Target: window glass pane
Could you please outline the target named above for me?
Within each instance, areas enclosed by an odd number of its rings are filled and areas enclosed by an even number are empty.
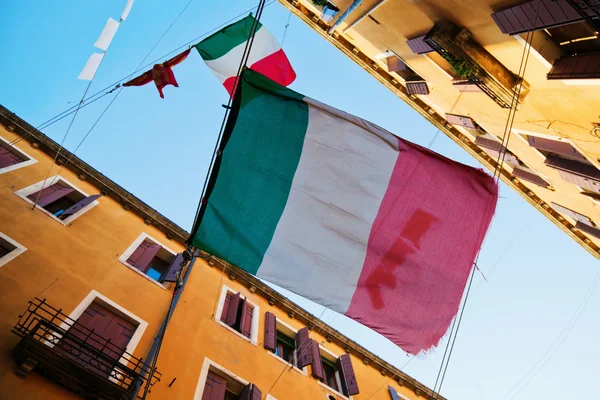
[[[336,374],[337,369],[333,363],[327,359],[322,357],[322,363],[325,377],[324,381],[328,386],[337,391],[339,390],[337,383]]]

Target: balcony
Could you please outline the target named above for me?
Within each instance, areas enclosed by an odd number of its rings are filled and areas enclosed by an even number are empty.
[[[450,22],[442,22],[434,25],[424,38],[424,42],[449,62],[457,76],[462,77],[461,84],[467,82],[478,87],[503,108],[510,108],[513,100],[516,95],[517,105],[523,101],[529,90],[529,85],[524,81],[520,94],[518,93],[521,79],[509,70],[473,39],[472,35],[468,30],[461,28]]]
[[[25,313],[19,316],[19,320],[12,331],[22,338],[12,353],[17,365],[16,374],[24,378],[33,370],[67,388],[83,398],[103,400],[114,399],[131,400],[137,382],[144,386],[148,381],[150,366],[128,353],[122,348],[116,346],[106,339],[83,326],[42,300],[36,298],[29,303]],[[160,373],[156,372],[149,378],[151,387],[160,380]]]

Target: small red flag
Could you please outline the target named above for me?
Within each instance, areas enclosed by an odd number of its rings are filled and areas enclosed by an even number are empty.
[[[189,49],[161,64],[155,64],[152,69],[137,77],[123,84],[123,86],[143,86],[150,82],[154,81],[161,98],[165,98],[162,90],[165,86],[170,85],[177,87],[179,87],[171,68],[186,59],[189,54],[191,49]]]

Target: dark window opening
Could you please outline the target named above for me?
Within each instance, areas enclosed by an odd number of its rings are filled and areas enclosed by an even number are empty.
[[[277,339],[275,354],[289,363],[296,364],[294,358],[295,345],[295,340],[282,333],[277,330],[277,336],[276,341]]]
[[[239,293],[235,294],[228,292],[225,299],[221,316],[221,321],[246,337],[251,339],[252,323],[254,307],[247,302],[246,300],[241,298]],[[235,316],[231,310],[233,306],[237,307],[235,311]]]
[[[595,52],[600,50],[600,39],[595,29],[585,21],[581,21],[571,24],[558,26],[553,28],[545,29],[550,38],[561,50],[566,55],[571,55]]]
[[[151,262],[146,272],[147,275],[153,279],[158,280],[166,273],[169,267],[169,263],[157,257],[154,257]]]
[[[12,252],[12,251],[16,249],[16,247],[7,241],[2,238],[0,238],[0,258],[1,258]]]
[[[240,398],[240,396],[229,391],[226,391],[225,394],[224,400],[239,400]]]
[[[67,197],[63,197],[43,207],[49,212],[55,216],[60,218],[63,213],[70,207],[74,205],[77,202]]]
[[[176,257],[160,245],[145,239],[134,251],[127,260],[127,263],[134,267],[149,277],[157,281],[161,281],[167,274]]]
[[[324,375],[324,383],[334,390],[339,391],[339,386],[337,380],[337,366],[331,361],[323,357],[321,357],[323,367]]]

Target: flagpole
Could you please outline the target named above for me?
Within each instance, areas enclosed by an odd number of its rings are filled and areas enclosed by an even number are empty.
[[[191,241],[199,226],[207,203],[207,191],[214,167],[222,156],[220,147],[225,128],[229,119],[231,109],[238,87],[243,72],[247,67],[248,58],[253,46],[256,31],[265,6],[266,0],[259,0],[259,2],[254,20],[241,58],[233,88],[226,106],[222,122],[204,182],[196,212],[190,236],[186,242],[188,249],[191,249]]]

